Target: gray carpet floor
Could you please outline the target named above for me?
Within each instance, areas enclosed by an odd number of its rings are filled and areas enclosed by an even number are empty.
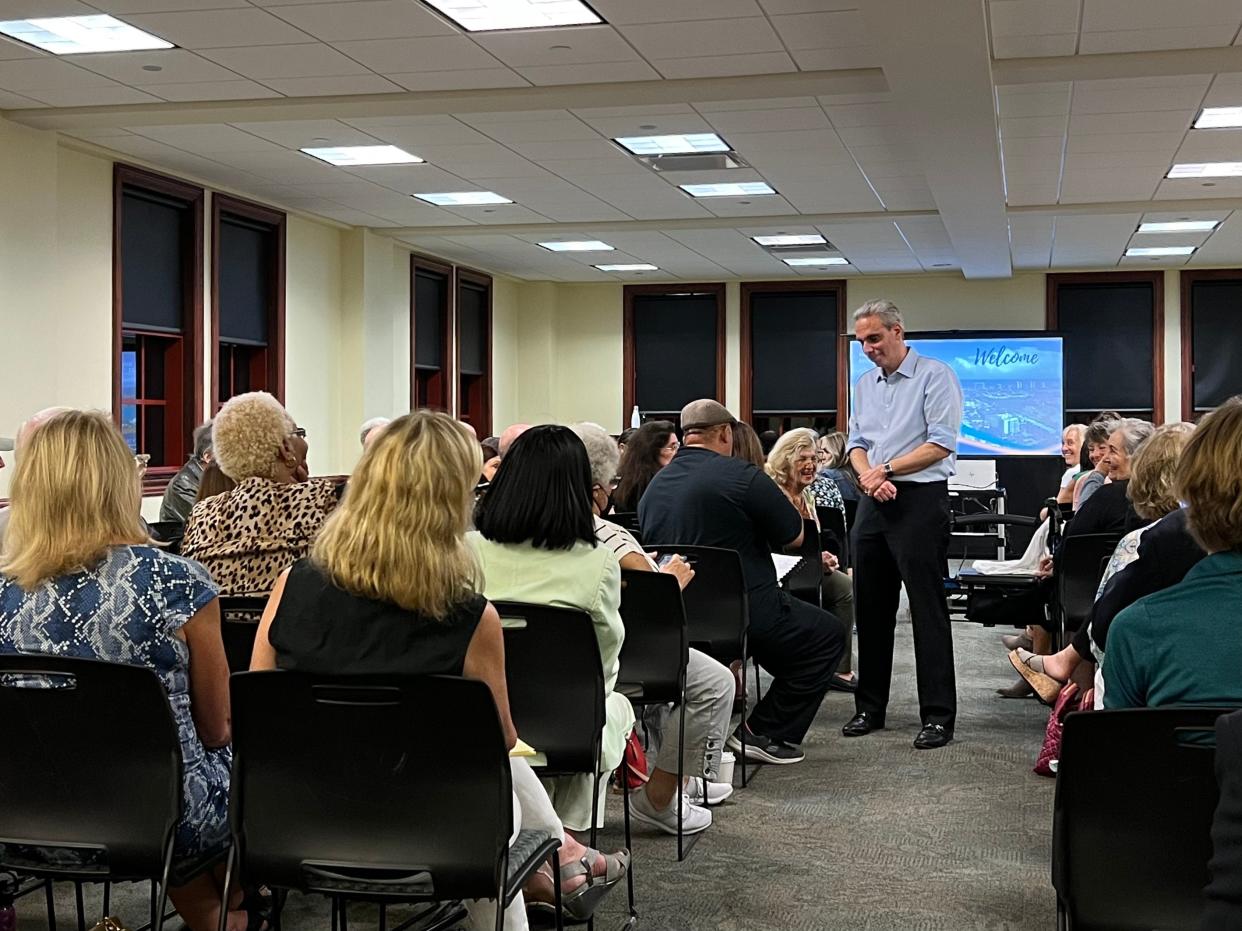
[[[1053,782],[1030,772],[1048,714],[1037,702],[999,699],[993,690],[1014,680],[999,643],[999,631],[954,624],[959,705],[956,740],[943,750],[919,752],[910,745],[919,727],[909,626],[899,628],[893,695],[886,731],[847,741],[838,728],[852,713],[852,697],[830,692],[805,743],[806,761],[795,766],[765,767],[716,812],[715,822],[683,863],[676,863],[675,838],[644,832],[634,834],[634,866],[639,928],[655,931],[800,931],[819,928],[847,931],[1041,931],[1055,927],[1055,901],[1049,878]],[[328,906],[323,900],[293,896],[284,914],[285,929],[328,928]],[[146,919],[146,887],[133,887],[115,892],[113,910],[135,928]],[[598,909],[597,928],[618,927],[625,913],[624,888],[617,888]],[[19,931],[47,927],[41,894],[19,902]],[[600,845],[608,849],[621,845],[621,801],[609,799],[609,826]],[[60,928],[73,927],[72,886],[58,892]],[[376,928],[373,910],[358,906],[351,910],[352,928]],[[98,897],[88,890],[88,914],[98,914]]]

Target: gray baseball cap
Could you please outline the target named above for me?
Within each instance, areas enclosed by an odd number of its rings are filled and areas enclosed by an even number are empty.
[[[699,399],[691,402],[683,407],[680,416],[680,423],[682,431],[691,430],[701,430],[724,424],[734,425],[737,421],[725,406],[714,400],[708,399]]]

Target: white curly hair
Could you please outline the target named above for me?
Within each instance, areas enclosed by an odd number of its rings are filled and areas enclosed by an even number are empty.
[[[593,483],[610,490],[617,476],[620,452],[616,442],[601,425],[589,422],[572,423],[569,428],[580,438],[586,448],[590,464]]]
[[[221,407],[212,424],[212,445],[214,458],[225,475],[237,482],[253,477],[270,478],[281,445],[296,427],[294,420],[276,398],[267,392],[257,391],[234,396]]]

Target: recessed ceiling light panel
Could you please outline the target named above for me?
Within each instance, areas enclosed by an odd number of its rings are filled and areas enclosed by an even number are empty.
[[[0,22],[0,34],[58,55],[174,48],[173,44],[143,31],[110,16],[95,15],[17,20]]]
[[[824,257],[810,257],[788,258],[782,260],[788,265],[795,267],[840,266],[849,264],[848,260],[843,257],[835,256],[826,256]]]
[[[717,197],[741,197],[765,195],[775,195],[776,191],[765,182],[738,182],[736,183],[697,184],[686,184],[680,185],[681,189],[695,198]]]
[[[715,133],[698,133],[652,136],[618,137],[614,141],[635,155],[650,156],[713,153],[729,152],[729,145]]]
[[[1185,163],[1175,164],[1166,176],[1170,179],[1187,178],[1230,177],[1242,176],[1242,162],[1211,162],[1209,163]]]
[[[1166,233],[1189,232],[1212,232],[1220,222],[1219,220],[1188,220],[1186,221],[1151,222],[1143,222],[1138,229],[1138,233]]]
[[[607,272],[630,272],[653,271],[658,270],[657,266],[651,264],[641,263],[634,263],[632,264],[604,264],[592,266],[596,269]]]
[[[423,159],[392,145],[376,145],[374,146],[352,146],[313,148],[301,148],[301,152],[336,166],[368,166],[424,163]]]
[[[554,252],[579,252],[614,251],[614,247],[602,241],[595,240],[591,241],[560,241],[542,242],[537,245]]]
[[[483,31],[554,27],[602,23],[602,19],[588,6],[580,0],[423,0],[467,31]]]
[[[1197,247],[1191,246],[1163,246],[1161,247],[1137,247],[1127,249],[1125,255],[1130,257],[1184,256],[1192,254]]]
[[[1194,124],[1194,129],[1231,128],[1242,127],[1242,107],[1217,107],[1204,109]]]
[[[505,204],[511,204],[513,201],[497,193],[488,191],[474,191],[470,192],[418,193],[411,195],[429,203],[441,206],[467,206]]]
[[[751,237],[758,245],[768,247],[782,247],[816,245],[823,245],[827,242],[822,235],[816,234],[789,235],[784,234],[778,235],[763,235]]]

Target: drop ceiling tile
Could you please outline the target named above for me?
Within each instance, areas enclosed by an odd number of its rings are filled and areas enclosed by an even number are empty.
[[[45,58],[0,61],[0,89],[19,92],[38,89],[100,88],[113,88],[119,85],[105,77],[64,61]]]
[[[1242,12],[1233,0],[1179,0],[1177,4],[1155,3],[1136,3],[1131,0],[1084,0],[1082,26],[1083,32],[1114,31],[1124,29],[1167,29],[1182,26],[1208,26],[1232,23],[1237,24],[1242,18]]]
[[[234,122],[237,128],[275,143],[289,150],[296,150],[303,147],[324,146],[374,145],[379,143],[373,136],[336,120],[301,120],[297,121],[256,122]]]
[[[543,168],[501,145],[492,143],[485,145],[422,146],[418,154],[429,162],[465,178],[483,177],[488,178],[515,177],[526,177],[543,174]]]
[[[728,217],[783,215],[796,212],[792,204],[778,193],[777,195],[735,198],[727,197],[701,199],[697,202],[717,216]]]
[[[604,20],[615,25],[643,24],[715,19],[762,16],[763,12],[755,0],[714,0],[708,5],[699,0],[593,0],[592,6]]]
[[[861,4],[861,0],[759,0],[760,4],[768,15],[783,15],[857,9]]]
[[[1182,130],[1174,132],[1145,132],[1089,134],[1071,133],[1066,142],[1066,151],[1076,153],[1095,153],[1125,151],[1166,152],[1171,159],[1186,136]]]
[[[206,154],[240,152],[279,153],[285,151],[282,147],[268,140],[225,124],[189,124],[185,125],[143,126],[133,128],[132,132],[184,150]]]
[[[509,148],[526,158],[538,162],[546,158],[553,159],[584,159],[624,157],[614,145],[596,135],[593,140],[577,140],[514,142],[509,144]]]
[[[335,77],[347,75],[369,75],[366,68],[329,46],[321,43],[263,46],[206,50],[203,55],[237,73],[261,81],[271,78]]]
[[[152,85],[134,84],[140,90],[145,90],[172,102],[193,102],[198,101],[260,99],[277,97],[281,96],[278,92],[255,82],[243,80],[232,81]]]
[[[747,111],[762,110],[774,110],[790,108],[808,108],[817,106],[821,102],[815,97],[804,96],[798,97],[760,98],[736,100],[693,102],[694,109],[705,115],[716,112],[743,110]]]
[[[619,196],[614,200],[607,201],[634,219],[643,220],[693,219],[713,216],[710,212],[688,198],[673,201],[636,199]]]
[[[791,52],[800,69],[808,71],[817,70],[840,70],[874,68],[880,66],[877,50],[872,45],[829,49],[802,50]]]
[[[101,11],[127,18],[132,14],[158,13],[238,8],[248,7],[245,0],[92,0],[92,6]]]
[[[649,112],[634,116],[586,119],[586,122],[593,131],[608,138],[629,137],[647,135],[659,135],[701,133],[709,133],[714,131],[712,126],[700,115],[687,107],[686,111],[673,114],[653,114]],[[583,111],[574,111],[579,115]]]
[[[174,157],[188,154],[183,151],[155,140],[130,134],[106,140],[99,140],[99,144],[111,150],[135,157],[146,159],[163,163]]]
[[[28,45],[0,37],[0,61],[28,59],[40,59],[53,60],[53,56],[47,53]]]
[[[1002,148],[1006,162],[1015,157],[1027,157],[1060,158],[1065,144],[1064,136],[1045,136],[1028,138],[1002,139]]]
[[[1211,88],[1203,101],[1203,106],[1233,106],[1242,105],[1242,74],[1217,74],[1213,80]]]
[[[1163,173],[1160,169],[1152,171],[1107,169],[1080,169],[1073,171],[1067,170],[1063,173],[1060,202],[1065,203],[1091,203],[1117,201],[1147,200],[1153,196],[1160,183]]]
[[[1011,253],[1015,266],[1025,268],[1048,268],[1050,264],[1055,224],[1055,218],[1051,216],[1027,214],[1010,216],[1009,220]]]
[[[230,153],[226,156],[219,156],[231,166],[254,174],[266,180],[284,184],[295,184],[338,181],[341,177],[340,169],[293,151],[278,154],[256,153]]]
[[[1002,59],[1067,56],[1075,54],[1078,38],[1076,33],[1023,36],[998,36],[993,38],[993,54],[995,58]]]
[[[841,105],[824,105],[823,108],[834,126],[839,130],[848,127],[897,125],[900,121],[900,117],[891,103],[869,103],[867,104]]]
[[[264,78],[267,85],[287,96],[294,97],[367,95],[372,94],[403,93],[405,88],[374,74],[322,77]]]
[[[550,205],[536,205],[541,213],[556,222],[601,222],[631,219],[627,214],[596,199],[592,199],[593,203],[588,202]]]
[[[1099,113],[1089,114],[1071,113],[1069,135],[1096,135],[1122,133],[1133,133],[1184,132],[1190,128],[1196,114],[1193,110],[1156,110],[1139,113]]]
[[[1214,130],[1190,131],[1172,161],[1186,163],[1221,161],[1236,161],[1242,159],[1242,129],[1220,129]]]
[[[1130,152],[1086,153],[1066,153],[1065,170],[1092,169],[1132,169],[1139,168],[1154,169],[1163,172],[1169,168],[1169,159],[1162,154],[1139,151]]]
[[[590,126],[566,113],[563,117],[555,119],[522,119],[506,122],[486,122],[479,124],[474,123],[469,114],[464,114],[460,120],[472,126],[480,126],[480,135],[505,145],[530,142],[586,141],[600,142],[600,134]]]
[[[0,110],[12,110],[21,109],[40,108],[45,105],[41,102],[24,96],[3,91],[0,91]]]
[[[870,41],[861,11],[857,10],[838,11],[772,16],[772,23],[785,46],[789,51],[853,47],[869,45]]]
[[[1187,111],[1198,110],[1211,79],[1205,76],[1199,82],[1168,87],[1139,86],[1129,89],[1099,89],[1092,87],[1093,82],[1076,82],[1073,97],[1073,112],[1087,114],[1103,114],[1158,111]]]
[[[1237,22],[1219,26],[1193,26],[1163,29],[1138,29],[1104,32],[1083,32],[1079,46],[1080,54],[1098,54],[1149,51],[1172,49],[1221,47],[1230,45],[1237,30]]]
[[[848,147],[881,145],[904,146],[910,146],[910,140],[905,128],[898,126],[867,126],[841,129],[838,132],[842,142]]]
[[[1026,94],[1010,96],[999,96],[998,103],[1000,116],[1005,119],[1037,117],[1066,116],[1070,109],[1070,94],[1068,84],[1063,91],[1038,94]]]
[[[543,66],[635,61],[639,60],[637,53],[610,25],[587,25],[549,29],[532,29],[479,33],[472,38],[502,62],[514,68]]]
[[[465,35],[427,38],[399,38],[337,42],[333,45],[345,54],[375,71],[386,74],[498,68],[500,62]]]
[[[445,208],[448,212],[480,224],[529,223],[547,222],[548,217],[520,204],[510,204],[485,207],[471,207]]]
[[[351,168],[348,173],[352,179],[369,182],[406,195],[435,192],[454,192],[474,189],[478,186],[447,170],[428,164],[362,167]],[[499,193],[509,195],[505,190]]]
[[[1242,179],[1232,178],[1220,178],[1207,181],[1201,181],[1197,179],[1166,179],[1161,182],[1156,194],[1156,200],[1171,199],[1219,198],[1234,198],[1242,196]]]
[[[1063,116],[1003,118],[999,121],[1001,139],[1020,139],[1052,136],[1063,137],[1066,131],[1066,122]]]
[[[398,146],[416,154],[426,145],[444,146],[482,144],[487,144],[491,141],[487,137],[473,129],[455,121],[445,125],[420,127],[416,126],[403,127],[397,126],[372,126],[365,119],[347,122],[384,142]]]
[[[127,21],[182,48],[200,49],[304,43],[311,39],[308,35],[265,11],[251,8],[231,10],[225,15],[213,10],[142,14],[127,17]]]
[[[192,52],[181,49],[119,53],[101,53],[64,56],[62,60],[69,61],[86,69],[130,85],[143,84],[149,85],[237,80],[236,74]]]
[[[669,79],[716,77],[753,74],[789,73],[798,69],[788,53],[776,52],[694,57],[675,59],[662,59],[655,62],[660,74]]]
[[[78,0],[5,0],[0,5],[0,21],[49,17],[88,15],[96,14],[98,10]]]
[[[659,79],[660,75],[646,61],[636,60],[624,62],[603,62],[595,64],[581,64],[549,65],[533,67],[520,67],[516,70],[530,82],[538,86],[587,83],[625,82]]]
[[[988,5],[991,28],[994,36],[1030,36],[1077,32],[1081,0],[991,0]]]
[[[275,15],[313,36],[326,42],[356,40],[457,35],[456,30],[425,7],[409,0],[353,0],[353,2],[328,2],[283,6],[273,11]]]
[[[737,110],[713,112],[705,115],[712,126],[719,132],[740,135],[758,133],[774,133],[790,131],[822,130],[831,131],[831,124],[821,107],[757,110]]]
[[[694,23],[678,23],[643,25],[621,27],[620,31],[647,59],[677,59],[686,57],[687,49],[703,56],[735,54],[738,49],[746,49],[749,53],[783,51],[782,44],[766,18],[749,18],[725,19]]]
[[[616,158],[604,159],[543,159],[540,164],[546,169],[563,178],[570,180],[608,175],[650,175],[650,170],[637,161],[618,152]]]
[[[385,76],[408,90],[417,91],[437,91],[529,86],[529,82],[509,68],[484,68],[414,73],[389,73]]]
[[[1008,184],[1006,190],[1006,203],[1012,206],[1041,205],[1054,204],[1058,202],[1058,187],[1056,183],[1045,183],[1032,185],[1022,185]]]

